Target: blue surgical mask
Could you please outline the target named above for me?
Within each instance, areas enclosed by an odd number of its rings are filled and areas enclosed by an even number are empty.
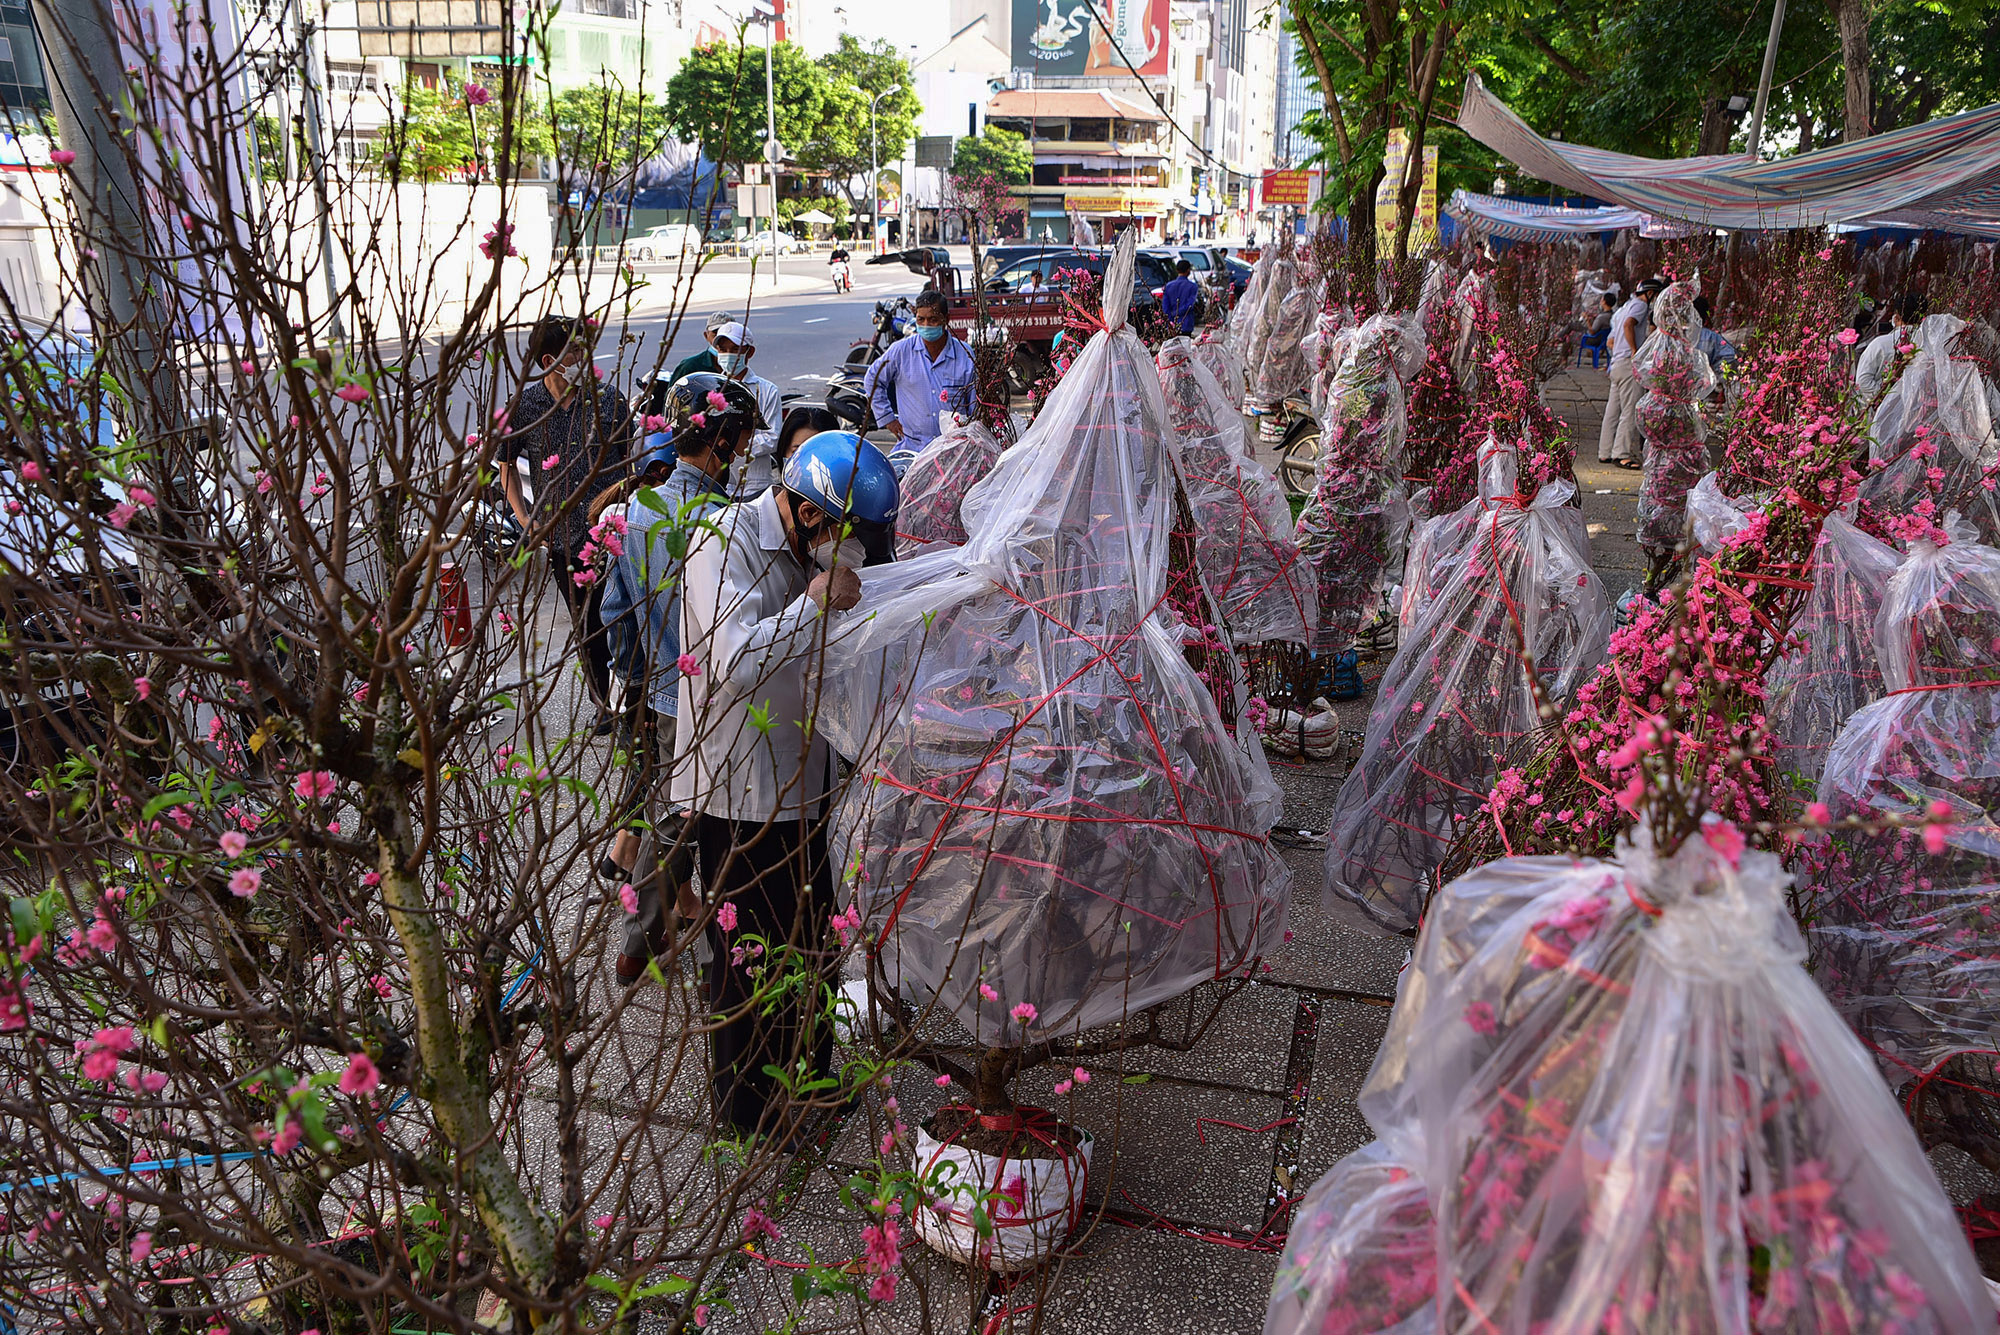
[[[745,364],[745,355],[739,351],[729,353],[717,353],[717,359],[721,372],[727,376],[733,375],[743,368]]]
[[[916,331],[926,343],[935,343],[943,339],[946,332],[943,326],[924,325],[920,324],[916,326]]]

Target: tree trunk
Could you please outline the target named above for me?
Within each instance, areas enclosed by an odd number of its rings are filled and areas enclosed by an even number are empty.
[[[1845,76],[1844,93],[1844,139],[1849,142],[1869,137],[1872,133],[1870,121],[1871,93],[1870,48],[1868,29],[1867,0],[1829,0],[1837,21]]]
[[[1727,153],[1734,128],[1734,119],[1728,111],[1726,98],[1718,96],[1703,98],[1701,123],[1696,150],[1698,155],[1707,156]]]
[[[1409,152],[1400,196],[1398,226],[1394,256],[1398,265],[1407,259],[1409,237],[1412,229],[1416,202],[1423,183],[1422,158],[1428,123],[1437,86],[1441,77],[1444,55],[1454,35],[1448,0],[1442,9],[1421,64],[1412,70],[1419,106],[1409,131]]]

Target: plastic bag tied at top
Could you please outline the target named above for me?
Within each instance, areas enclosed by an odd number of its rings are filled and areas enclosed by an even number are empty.
[[[1835,822],[1847,817],[1928,819],[1934,802],[1949,812],[1932,853],[1920,828],[1835,832],[1829,846],[1808,849],[1815,972],[1834,1002],[1878,1053],[1891,1083],[1901,1085],[1931,1072],[1955,1054],[2000,1050],[2000,776],[2000,551],[1968,540],[1942,546],[1920,541],[1889,579],[1874,633],[1886,696],[1856,712],[1839,733],[1828,753],[1818,792]],[[1970,1098],[2000,1099],[1993,1088]]]
[[[1164,344],[1157,359],[1170,424],[1175,435],[1185,493],[1195,526],[1196,559],[1208,588],[1215,596],[1228,634],[1237,645],[1279,640],[1304,645],[1317,614],[1310,570],[1303,563],[1292,535],[1291,509],[1276,478],[1250,456],[1243,417],[1196,355],[1191,340],[1179,337]]]
[[[1323,654],[1345,652],[1380,605],[1384,575],[1397,555],[1409,517],[1403,477],[1406,429],[1406,359],[1413,344],[1421,357],[1421,331],[1409,314],[1370,316],[1346,341],[1340,368],[1328,391],[1314,491],[1299,514],[1295,529],[1298,547],[1313,571],[1319,614],[1312,647]]]
[[[1440,864],[1458,830],[1485,803],[1494,775],[1529,746],[1541,723],[1520,655],[1524,643],[1553,696],[1566,699],[1592,671],[1607,647],[1612,612],[1590,560],[1582,513],[1569,504],[1573,483],[1546,483],[1527,504],[1510,495],[1487,502],[1436,595],[1426,604],[1381,679],[1360,756],[1339,791],[1328,834],[1326,882],[1393,931],[1416,925],[1431,871]]]
[[[862,572],[863,601],[830,651],[821,725],[858,769],[836,821],[835,847],[879,940],[885,974],[906,998],[938,1001],[983,1043],[1016,1044],[1112,1021],[1246,966],[1281,942],[1290,898],[1289,873],[1265,838],[1284,802],[1240,705],[1246,694],[1226,639],[1201,619],[1192,539],[1176,476],[1165,403],[1152,359],[1113,306],[1029,430],[967,499],[968,544]]]
[[[1642,827],[1613,863],[1511,858],[1477,869],[1441,891],[1400,990],[1391,1025],[1359,1102],[1380,1143],[1335,1167],[1299,1209],[1309,1223],[1323,1191],[1353,1199],[1358,1219],[1345,1230],[1302,1230],[1282,1261],[1266,1335],[1342,1330],[1563,1331],[1988,1331],[1996,1315],[1953,1209],[1871,1059],[1803,970],[1804,947],[1782,901],[1786,879],[1774,856],[1744,847],[1735,830],[1715,827],[1664,858],[1653,853]],[[1434,1287],[1416,1306],[1388,1307],[1382,1266],[1323,1267],[1312,1250],[1333,1239],[1363,1263],[1393,1248],[1407,1277],[1424,1271],[1407,1251],[1421,1220],[1411,1191],[1378,1165],[1413,1169],[1433,1215]]]
[[[1239,356],[1231,346],[1224,332],[1211,328],[1201,329],[1194,343],[1194,356],[1215,378],[1232,410],[1240,409],[1246,390],[1244,369]]]
[[[1766,670],[1764,681],[1771,750],[1780,771],[1800,790],[1811,791],[1816,785],[1828,751],[1839,731],[1860,708],[1881,697],[1884,691],[1874,643],[1874,620],[1883,606],[1887,585],[1900,560],[1897,552],[1859,529],[1842,513],[1826,517],[1812,557],[1810,576],[1813,584],[1791,626],[1792,647]]]
[[[1693,303],[1699,287],[1699,276],[1669,285],[1652,303],[1653,330],[1633,359],[1633,375],[1645,392],[1636,409],[1645,445],[1645,462],[1638,508],[1639,545],[1654,552],[1671,551],[1681,543],[1685,531],[1688,494],[1706,468],[1706,433],[1698,403],[1715,389],[1715,375],[1698,342],[1702,326]]]
[[[924,545],[935,542],[962,544],[968,536],[959,510],[969,489],[987,474],[1000,457],[1002,447],[983,424],[973,421],[961,423],[938,436],[912,459],[901,483],[897,527],[898,553],[905,557]]]

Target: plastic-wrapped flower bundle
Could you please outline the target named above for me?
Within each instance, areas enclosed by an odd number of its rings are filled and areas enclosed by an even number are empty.
[[[1688,494],[1686,505],[1688,521],[1695,547],[1708,554],[1719,552],[1727,540],[1749,526],[1751,511],[1762,509],[1768,502],[1768,496],[1729,497],[1722,492],[1718,475],[1709,471],[1702,476]]]
[[[1307,363],[1309,401],[1314,417],[1324,422],[1331,387],[1345,356],[1347,342],[1342,336],[1355,327],[1354,315],[1344,306],[1338,304],[1323,308],[1315,317],[1312,331],[1303,339],[1301,344]]]
[[[1706,468],[1705,433],[1698,403],[1714,389],[1715,376],[1699,343],[1701,323],[1693,304],[1699,289],[1699,277],[1670,284],[1653,303],[1653,331],[1634,357],[1633,374],[1644,392],[1637,410],[1645,446],[1645,460],[1638,511],[1639,544],[1658,560],[1674,552],[1684,537],[1688,493]]]
[[[1246,391],[1245,374],[1241,360],[1226,337],[1212,328],[1202,330],[1194,341],[1194,355],[1216,379],[1233,411],[1239,411]]]
[[[1250,963],[1280,943],[1291,897],[1288,871],[1266,838],[1283,805],[1243,705],[1248,696],[1193,562],[1193,519],[1180,499],[1165,402],[1152,358],[1124,321],[1134,247],[1126,240],[1114,257],[1104,320],[1026,433],[965,502],[969,543],[863,572],[864,597],[830,644],[820,718],[833,744],[857,763],[835,830],[842,862],[872,929],[886,977],[907,997],[936,1000],[987,1045],[1015,1045],[1117,1020]]]
[[[1383,314],[1371,317],[1347,340],[1346,353],[1328,395],[1315,488],[1295,524],[1299,550],[1313,568],[1319,614],[1312,647],[1322,653],[1344,653],[1380,605],[1384,574],[1399,555],[1408,517],[1403,472],[1406,421],[1404,384],[1423,348],[1419,329],[1410,316]]]
[[[1881,517],[1901,541],[1938,525],[1948,511],[1957,510],[1976,527],[1982,542],[2000,543],[2000,513],[1991,484],[2000,450],[1995,418],[2000,415],[2000,392],[1975,358],[1960,354],[1957,345],[1968,333],[1966,322],[1950,314],[1929,315],[1911,337],[1917,352],[1877,407],[1871,433],[1871,470],[1858,492],[1865,511]]]
[[[1524,645],[1552,696],[1564,700],[1586,679],[1604,653],[1613,618],[1602,584],[1591,566],[1582,513],[1569,504],[1574,485],[1566,480],[1544,484],[1530,500],[1498,494],[1482,508],[1442,586],[1422,609],[1380,681],[1361,755],[1339,791],[1328,834],[1326,882],[1394,931],[1414,927],[1421,916],[1427,885],[1460,827],[1488,798],[1492,777],[1526,752],[1541,720],[1521,656]],[[1502,471],[1511,450],[1500,445],[1488,465]]]
[[[1365,1335],[1369,1332],[1394,1332],[1405,1335],[1437,1329],[1430,1313],[1435,1294],[1437,1252],[1433,1235],[1434,1225],[1423,1180],[1388,1144],[1377,1140],[1330,1167],[1298,1205],[1267,1312],[1265,1335]]]
[[[2000,1049],[2000,698],[2000,551],[1975,542],[1918,542],[1888,582],[1874,634],[1886,695],[1853,715],[1829,751],[1818,792],[1831,820],[1898,818],[1922,824],[1876,831],[1837,829],[1828,848],[1816,850],[1811,906],[1817,975],[1839,1008],[1882,1057],[1892,1081],[1900,1083],[1962,1052]]]
[[[1774,856],[1747,848],[1735,827],[1716,822],[1668,856],[1656,856],[1643,826],[1612,862],[1523,857],[1485,865],[1445,887],[1423,932],[1359,1106],[1382,1140],[1336,1168],[1300,1208],[1310,1222],[1318,1199],[1338,1193],[1385,1221],[1359,1246],[1353,1229],[1302,1231],[1282,1262],[1266,1335],[1365,1330],[1594,1331],[1967,1331],[1990,1329],[1994,1306],[1951,1206],[1871,1060],[1803,970],[1804,949],[1782,899],[1786,878]],[[1366,1262],[1393,1246],[1410,1280],[1397,1295],[1408,1304],[1421,1274],[1435,1279],[1409,1326],[1384,1321],[1383,1266],[1321,1266],[1329,1240]],[[1422,1223],[1415,1191],[1369,1162],[1414,1168],[1433,1218],[1429,1263],[1411,1256],[1410,1239]]]
[[[1478,493],[1454,510],[1420,519],[1416,513],[1416,498],[1412,499],[1412,523],[1397,614],[1401,633],[1408,635],[1426,607],[1450,580],[1454,563],[1478,525],[1479,517],[1497,500],[1514,498],[1517,482],[1517,453],[1512,447],[1502,446],[1488,435],[1478,453]]]
[[[1776,765],[1799,788],[1809,792],[1816,785],[1828,750],[1837,734],[1858,710],[1882,696],[1883,689],[1872,629],[1899,558],[1897,552],[1859,529],[1842,513],[1826,517],[1814,550],[1809,573],[1813,586],[1791,624],[1792,647],[1765,671],[1766,711]]]
[[[1309,276],[1306,265],[1298,264],[1294,283],[1281,294],[1259,357],[1247,363],[1251,370],[1250,400],[1275,408],[1294,395],[1309,394],[1311,386],[1310,369],[1303,344],[1321,304],[1323,281]]]
[[[1317,614],[1311,571],[1303,563],[1293,537],[1290,507],[1274,476],[1250,456],[1243,417],[1195,353],[1191,341],[1178,337],[1164,344],[1157,359],[1169,420],[1177,439],[1183,484],[1195,527],[1196,563],[1234,644],[1280,641],[1305,644]]]
[[[999,458],[1002,447],[983,424],[971,420],[942,433],[912,459],[902,481],[897,522],[898,550],[904,556],[931,542],[965,543],[967,535],[959,509],[969,489],[987,475]]]
[[[1259,398],[1256,391],[1260,368],[1269,353],[1274,331],[1279,328],[1286,301],[1301,285],[1299,264],[1288,247],[1281,247],[1268,274],[1267,281],[1248,329],[1243,356],[1249,390],[1245,403],[1246,409],[1271,406]]]
[[[1232,310],[1226,332],[1226,341],[1238,357],[1240,364],[1249,365],[1248,357],[1256,325],[1262,313],[1265,295],[1271,285],[1271,274],[1278,255],[1278,246],[1269,246],[1261,252],[1243,293]]]

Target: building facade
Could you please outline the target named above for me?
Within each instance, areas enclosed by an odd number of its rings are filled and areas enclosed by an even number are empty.
[[[1160,236],[1244,237],[1256,226],[1261,173],[1279,164],[1282,0],[1102,0],[1096,7],[1070,6],[1060,0],[951,0],[953,19],[962,25],[981,19],[1008,60],[1013,92],[1103,93],[1156,122],[1150,141],[1159,151],[1157,182],[1120,184],[1119,190],[1150,190],[1159,195],[1120,201],[1147,209],[1155,230]],[[1079,156],[1077,143],[1036,136],[1037,182],[1030,193],[1031,225],[1055,223],[1049,182],[1083,170],[1061,159]],[[1093,19],[1102,12],[1122,38],[1108,43]],[[1066,37],[1089,54],[1079,61],[1058,45]]]

